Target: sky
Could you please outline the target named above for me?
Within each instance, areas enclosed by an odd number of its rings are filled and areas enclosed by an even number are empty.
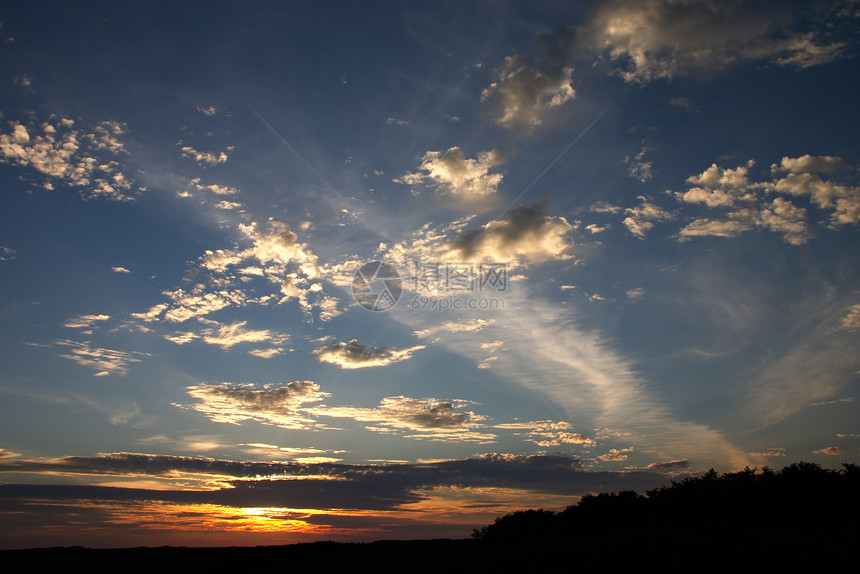
[[[699,472],[814,462],[831,469],[860,461],[860,240],[859,2],[663,2],[3,2],[0,20],[0,548],[49,546],[246,545],[467,536],[499,515],[523,508],[561,509],[593,492],[651,489]]]

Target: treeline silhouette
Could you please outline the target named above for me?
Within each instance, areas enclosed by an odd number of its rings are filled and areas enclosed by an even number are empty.
[[[656,531],[703,534],[709,532],[724,536],[741,532],[796,533],[824,528],[846,534],[857,530],[860,507],[860,465],[844,464],[841,470],[823,469],[819,464],[799,462],[775,472],[765,467],[758,471],[748,468],[740,471],[720,474],[712,469],[702,475],[672,482],[670,486],[657,488],[642,495],[632,491],[586,495],[578,503],[558,512],[536,509],[514,512],[498,518],[493,523],[473,531],[472,538],[488,543],[519,544],[637,532],[647,535]]]

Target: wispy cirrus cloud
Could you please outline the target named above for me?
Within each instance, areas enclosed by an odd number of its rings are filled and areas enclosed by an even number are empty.
[[[64,327],[79,329],[89,329],[102,322],[107,321],[111,316],[103,314],[99,314],[97,315],[81,315],[68,320],[64,323]]]
[[[123,351],[91,346],[90,342],[80,342],[69,340],[59,340],[53,344],[68,348],[68,352],[58,355],[62,358],[71,360],[82,366],[88,367],[96,371],[94,376],[106,376],[111,374],[126,375],[131,364],[141,362],[143,357],[149,357],[148,353],[132,351]]]

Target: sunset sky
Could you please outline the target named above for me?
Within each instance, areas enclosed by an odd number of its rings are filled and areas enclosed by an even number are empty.
[[[692,473],[815,462],[827,467],[860,462],[860,49],[860,2],[12,2],[0,5],[0,338],[0,548],[47,546],[242,545],[469,536],[472,529],[516,508],[564,508],[586,492],[651,489]]]

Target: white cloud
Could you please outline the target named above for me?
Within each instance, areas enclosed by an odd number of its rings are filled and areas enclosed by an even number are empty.
[[[647,147],[643,146],[639,152],[634,156],[625,156],[624,163],[628,165],[628,175],[632,178],[636,179],[643,183],[652,179],[653,175],[653,163],[650,161],[645,161],[646,154],[650,151]]]
[[[220,152],[199,151],[188,145],[186,145],[181,147],[181,155],[184,157],[195,160],[199,165],[206,167],[207,166],[211,167],[225,163],[228,159],[227,153],[233,150],[232,146],[227,147],[224,151]]]
[[[676,192],[675,196],[678,200],[688,203],[703,203],[710,207],[727,207],[735,205],[738,200],[755,200],[755,186],[751,185],[748,178],[749,170],[755,163],[751,160],[745,166],[740,166],[735,169],[722,169],[716,163],[700,174],[689,177],[686,182],[695,186],[685,193]]]
[[[504,162],[504,156],[498,149],[479,153],[476,159],[467,159],[459,147],[452,147],[443,154],[438,151],[429,151],[424,154],[419,168],[423,173],[409,173],[393,181],[413,186],[423,182],[429,182],[438,192],[466,198],[474,198],[494,194],[502,180],[502,174],[488,172]]]
[[[0,262],[6,262],[15,259],[16,250],[5,246],[0,246]]]
[[[466,321],[456,322],[447,322],[441,325],[415,331],[414,335],[421,338],[426,338],[442,331],[450,333],[471,332],[475,332],[480,331],[484,326],[494,323],[493,319],[471,319]]]
[[[214,106],[207,106],[197,105],[195,110],[207,116],[214,116],[217,112],[217,108]]]
[[[795,206],[791,202],[777,196],[770,204],[764,205],[758,215],[758,220],[761,225],[772,231],[783,234],[784,241],[793,245],[799,245],[807,242],[812,236],[805,221],[806,210]]]
[[[766,194],[785,194],[796,197],[809,197],[810,201],[819,208],[832,210],[829,227],[836,228],[845,224],[860,222],[860,187],[823,179],[820,174],[835,174],[846,169],[845,163],[841,158],[832,156],[811,156],[807,154],[797,158],[783,157],[780,163],[771,165],[771,171],[776,177],[770,181],[751,181],[750,170],[756,163],[752,160],[734,169],[724,169],[715,164],[700,174],[689,177],[686,182],[692,187],[686,192],[667,192],[683,203],[698,203],[714,209],[727,209],[727,220],[706,218],[698,219],[680,231],[680,240],[706,235],[731,237],[756,227],[782,234],[785,243],[796,245],[805,243],[814,237],[806,220],[807,210],[794,204],[784,197],[777,197],[769,201],[765,200]]]
[[[633,235],[643,240],[646,235],[654,226],[654,221],[665,220],[669,220],[674,218],[673,214],[648,201],[645,197],[639,196],[641,203],[638,207],[628,208],[624,211],[629,215],[624,219],[623,223]]]
[[[642,288],[635,288],[627,291],[626,294],[627,299],[631,301],[638,301],[645,297],[645,290]]]
[[[274,348],[260,349],[253,349],[248,351],[249,355],[255,356],[259,358],[268,359],[283,354],[285,348],[281,347],[272,347]]]
[[[64,325],[64,327],[71,328],[88,329],[94,326],[98,323],[110,319],[109,315],[100,314],[98,315],[82,315],[68,320]]]
[[[190,180],[187,187],[187,191],[209,192],[219,196],[232,195],[239,193],[238,189],[233,187],[214,184],[203,185],[200,178],[195,178]]]
[[[132,273],[127,268],[119,266],[117,266],[111,268],[114,273],[120,273],[125,274]]]
[[[507,128],[526,132],[530,132],[543,123],[543,119],[550,109],[559,106],[575,97],[575,91],[571,85],[572,68],[556,66],[537,66],[521,56],[509,56],[493,71],[494,82],[482,92],[481,100],[489,106],[490,113],[497,124]]]
[[[775,182],[775,191],[797,196],[809,196],[812,202],[822,209],[832,209],[831,222],[831,227],[838,227],[844,224],[860,223],[860,187],[840,184],[824,180],[818,174],[792,172]]]
[[[423,345],[398,350],[386,347],[377,348],[373,347],[366,348],[353,338],[349,343],[335,342],[315,350],[313,354],[320,361],[334,364],[344,369],[353,369],[383,366],[410,359],[415,351],[425,349]]]
[[[296,430],[313,428],[318,426],[315,421],[301,410],[306,404],[318,402],[331,395],[321,391],[319,385],[309,381],[298,381],[280,385],[262,385],[221,383],[217,385],[199,385],[187,387],[187,391],[190,396],[200,401],[191,407],[216,422],[235,424],[250,420],[271,424],[287,429]]]
[[[597,457],[600,460],[606,462],[611,462],[624,461],[628,459],[628,453],[634,450],[633,446],[629,448],[621,449],[610,449],[610,451]]]
[[[406,438],[427,439],[438,441],[477,442],[485,443],[492,442],[497,437],[493,434],[474,430],[483,425],[484,417],[471,411],[462,411],[470,402],[457,400],[447,401],[431,398],[417,399],[401,396],[384,398],[377,408],[340,407],[312,407],[307,411],[319,416],[353,419],[360,422],[369,423],[366,427],[370,431],[389,433],[400,431],[408,431],[415,434],[405,434]]]
[[[183,345],[191,342],[200,338],[199,334],[193,332],[187,331],[185,332],[178,332],[168,335],[163,336],[165,339],[178,345]]]
[[[237,209],[242,207],[242,204],[237,202],[231,202],[223,200],[214,205],[215,208],[223,210],[232,210]]]
[[[713,236],[720,237],[734,237],[750,229],[748,225],[738,221],[722,221],[707,219],[697,219],[692,222],[680,230],[679,235],[679,240],[682,241],[688,240],[693,237]]]
[[[534,443],[542,447],[554,447],[564,445],[580,445],[586,447],[594,446],[596,442],[592,439],[580,433],[571,433],[572,424],[563,421],[555,422],[550,420],[536,421],[498,424],[492,428],[511,430],[524,430],[528,431],[526,440]]]
[[[812,451],[813,454],[826,455],[836,456],[844,454],[841,448],[837,446],[830,446],[828,447]]]
[[[848,313],[841,319],[841,327],[848,330],[860,329],[860,304],[856,304],[849,308]]]
[[[787,156],[783,157],[779,165],[772,163],[771,170],[775,173],[780,172],[803,173],[830,173],[838,171],[846,167],[843,159],[838,157],[830,156],[812,156],[808,154],[797,158],[792,158]]]
[[[57,182],[67,185],[81,188],[81,193],[86,199],[102,198],[119,201],[133,200],[135,191],[133,180],[124,174],[115,160],[116,156],[125,153],[124,143],[118,138],[125,133],[125,126],[117,122],[107,121],[96,124],[90,132],[74,128],[75,122],[68,118],[60,118],[50,122],[26,125],[12,121],[12,132],[0,134],[0,162],[8,163],[35,170],[46,178],[41,187],[52,190]]]
[[[70,348],[68,353],[60,354],[59,356],[76,362],[80,365],[96,370],[95,376],[105,376],[111,374],[127,375],[129,364],[141,362],[140,357],[150,356],[146,353],[121,351],[90,346],[90,342],[79,342],[68,340],[59,340],[54,344]]]
[[[164,319],[169,322],[183,322],[192,318],[206,315],[232,305],[243,306],[245,302],[245,294],[237,290],[231,291],[223,290],[216,292],[204,292],[202,286],[197,286],[190,292],[180,289],[171,292],[167,291],[163,292],[172,300],[173,304],[166,307],[157,305],[144,314],[149,320],[155,320],[162,310],[164,313]],[[142,314],[134,314],[136,318]]]
[[[207,344],[220,346],[224,351],[240,343],[259,343],[264,342],[277,345],[287,341],[287,335],[267,330],[254,330],[246,329],[247,321],[241,321],[226,325],[210,320],[198,318],[200,322],[211,326],[202,331],[202,338]]]
[[[761,452],[750,453],[751,456],[772,457],[776,457],[785,456],[785,448],[771,448]]]

